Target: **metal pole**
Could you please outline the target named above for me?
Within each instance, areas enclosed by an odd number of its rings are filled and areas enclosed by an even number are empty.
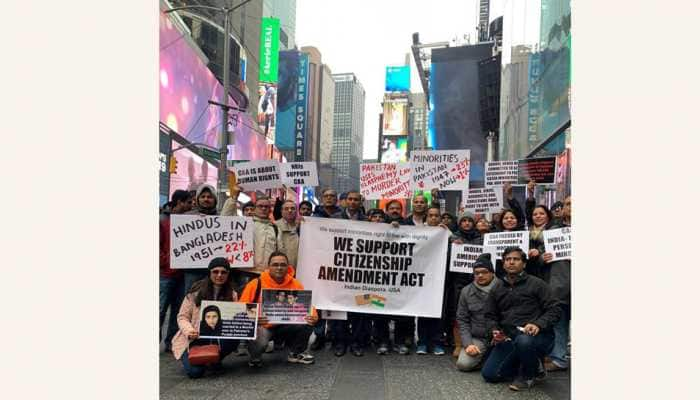
[[[487,161],[495,161],[495,134],[493,131],[489,131],[487,138]]]
[[[219,200],[216,207],[221,210],[225,201],[226,197],[225,191],[227,187],[228,170],[227,165],[228,143],[228,107],[222,107],[221,144],[221,163],[219,171]],[[230,13],[230,9],[224,7],[224,39],[223,43],[224,47],[223,52],[223,103],[228,104],[230,77]]]

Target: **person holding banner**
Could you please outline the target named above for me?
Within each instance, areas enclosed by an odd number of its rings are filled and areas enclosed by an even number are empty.
[[[548,282],[552,290],[553,295],[559,302],[562,312],[562,318],[554,325],[555,341],[554,347],[545,361],[545,368],[549,371],[556,371],[568,369],[569,361],[566,357],[567,351],[567,345],[569,338],[569,328],[571,313],[571,260],[560,260],[552,262],[553,254],[544,252],[543,261],[549,265],[549,269]],[[571,227],[571,196],[569,195],[564,199],[561,218],[558,224],[552,226],[552,229],[567,227]]]
[[[547,284],[539,278],[529,275],[524,271],[528,256],[518,247],[507,247],[502,254],[506,275],[503,279],[502,286],[492,289],[486,301],[485,311],[486,331],[490,338],[493,347],[482,369],[482,376],[488,382],[495,383],[514,379],[508,388],[515,391],[526,390],[534,384],[536,377],[542,379],[547,375],[541,360],[552,350],[554,343],[553,325],[560,319],[560,309]]]
[[[491,290],[502,285],[502,281],[495,278],[494,268],[489,253],[479,255],[473,265],[474,281],[462,289],[460,294],[457,315],[459,330],[458,334],[461,338],[461,344],[456,365],[459,371],[471,371],[477,368],[486,355],[488,348],[488,344],[484,309],[487,297]]]
[[[417,325],[418,331],[418,340],[416,354],[421,355],[426,355],[430,349],[434,355],[445,355],[443,335],[444,337],[444,318],[446,318],[445,306],[447,298],[448,287],[447,283],[444,288],[442,318],[434,318],[418,317],[418,321]],[[440,207],[431,206],[427,211],[426,218],[426,226],[436,227],[440,226],[441,218]],[[448,229],[446,226],[442,225],[442,229]],[[447,272],[447,265],[445,265],[445,275]]]
[[[238,296],[233,288],[229,274],[231,269],[228,261],[222,257],[218,257],[211,260],[207,268],[208,277],[194,283],[185,297],[177,315],[179,330],[172,341],[173,354],[176,359],[181,361],[188,377],[193,378],[198,378],[204,375],[207,366],[191,365],[188,358],[188,350],[190,346],[213,344],[218,343],[211,339],[199,339],[200,333],[200,307],[203,300],[236,301]],[[238,344],[237,340],[226,339],[218,341],[220,348],[220,361],[236,349]],[[213,368],[221,368],[220,362]],[[220,324],[221,317],[219,312],[218,319]]]
[[[271,340],[280,343],[284,342],[291,348],[286,361],[292,363],[311,364],[315,361],[312,355],[304,353],[310,336],[312,332],[312,326],[318,322],[318,316],[316,310],[312,307],[312,315],[305,317],[306,324],[274,325],[267,323],[267,319],[263,316],[259,317],[259,322],[256,340],[249,343],[248,352],[250,357],[249,366],[254,367],[262,367],[262,352]],[[268,267],[258,278],[251,281],[247,284],[240,298],[240,302],[262,304],[262,289],[285,289],[304,290],[303,284],[293,277],[293,269],[289,264],[287,257],[284,253],[276,251],[269,255]]]
[[[196,206],[191,210],[184,214],[195,215],[219,215],[217,209],[217,191],[211,184],[203,183],[197,188],[195,197],[196,201]],[[184,273],[184,285],[185,291],[189,290],[194,282],[206,278],[207,274],[206,270],[200,269],[183,269]]]

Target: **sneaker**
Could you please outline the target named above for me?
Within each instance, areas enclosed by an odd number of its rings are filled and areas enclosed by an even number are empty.
[[[384,355],[388,354],[389,350],[387,344],[383,343],[381,343],[378,348],[377,350],[377,354],[380,355]]]
[[[274,350],[274,341],[269,341],[265,350],[265,353],[272,353]]]
[[[425,345],[418,345],[416,350],[416,354],[421,355],[425,355],[428,353],[427,346]]]
[[[410,350],[408,346],[404,344],[399,347],[399,354],[403,355],[407,355],[410,354]]]
[[[359,357],[363,356],[364,353],[362,348],[358,346],[352,346],[352,351],[354,356]]]
[[[291,352],[288,355],[287,361],[291,363],[312,364],[313,364],[315,360],[313,356],[309,354],[301,353],[296,354]]]
[[[544,369],[549,372],[560,371],[564,371],[568,369],[567,367],[563,367],[558,365],[557,363],[552,360],[547,360],[544,365]]]
[[[263,363],[262,359],[253,359],[255,360],[250,360],[248,363],[249,367],[256,368],[261,368],[263,364]]]
[[[516,391],[523,391],[527,390],[533,386],[535,381],[533,379],[529,379],[527,380],[521,377],[517,377],[509,386],[510,389]]]
[[[336,357],[341,357],[345,355],[346,351],[346,347],[342,345],[339,345],[335,347],[335,353],[334,353]]]
[[[439,345],[435,345],[433,349],[433,354],[436,355],[445,355],[446,353],[445,349],[441,346]]]

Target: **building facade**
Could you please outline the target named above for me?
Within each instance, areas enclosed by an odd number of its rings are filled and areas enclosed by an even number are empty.
[[[333,187],[340,192],[352,189],[359,189],[359,165],[362,159],[364,127],[365,89],[353,73],[332,74],[335,84],[335,98],[333,124],[333,143],[331,155],[331,164],[334,174]]]
[[[409,110],[408,129],[410,137],[411,149],[427,149],[428,110],[425,93],[409,93]]]

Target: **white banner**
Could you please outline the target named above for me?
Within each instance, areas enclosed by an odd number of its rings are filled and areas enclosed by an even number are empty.
[[[185,215],[179,214],[170,216],[170,265],[172,269],[185,268],[207,268],[211,259],[218,257],[226,257],[233,268],[252,267],[254,251],[253,241],[254,233],[254,224],[251,217],[240,217],[197,215]]]
[[[429,190],[435,188],[442,190],[467,190],[469,183],[470,157],[470,150],[420,150],[422,151],[412,151],[410,159],[412,170],[411,185],[411,189],[416,190]]]
[[[377,314],[431,317],[437,318],[441,316],[449,231],[438,227],[402,226],[398,228],[385,224],[309,217],[305,217],[305,221],[301,226],[301,236],[299,250],[299,278],[306,289],[314,290],[313,305],[320,309]]]
[[[400,163],[396,164],[386,163],[368,163],[360,165],[360,188],[362,196],[367,200],[395,199],[411,197],[410,183],[411,175],[411,166],[407,163]]]
[[[450,272],[469,273],[473,273],[473,265],[479,255],[483,253],[483,246],[470,244],[457,244],[453,243],[451,246],[451,254],[449,270]]]
[[[519,247],[527,254],[529,250],[529,231],[511,231],[507,232],[488,233],[484,235],[483,248],[484,246],[484,253],[490,253],[493,264],[496,265],[496,260],[501,260],[502,252],[508,247]]]
[[[303,186],[310,186],[315,187],[319,185],[318,180],[317,165],[315,161],[310,162],[294,162],[280,163],[280,170],[282,178],[282,183],[289,186],[294,186],[298,185]]]
[[[559,229],[545,230],[543,233],[545,247],[545,251],[553,255],[552,261],[565,260],[571,260],[571,245],[572,241],[571,234],[571,227],[564,227]]]
[[[269,189],[281,188],[282,184],[279,166],[279,162],[275,160],[262,160],[237,164],[232,167],[237,177],[237,184],[245,191],[249,191]]]
[[[485,186],[489,187],[492,186],[501,186],[506,183],[517,184],[518,180],[518,160],[512,161],[493,161],[485,163]]]
[[[503,192],[501,187],[496,187],[492,188],[484,188],[470,189],[467,191],[463,192],[463,198],[462,198],[464,210],[469,211],[476,214],[497,213],[503,209]]]

